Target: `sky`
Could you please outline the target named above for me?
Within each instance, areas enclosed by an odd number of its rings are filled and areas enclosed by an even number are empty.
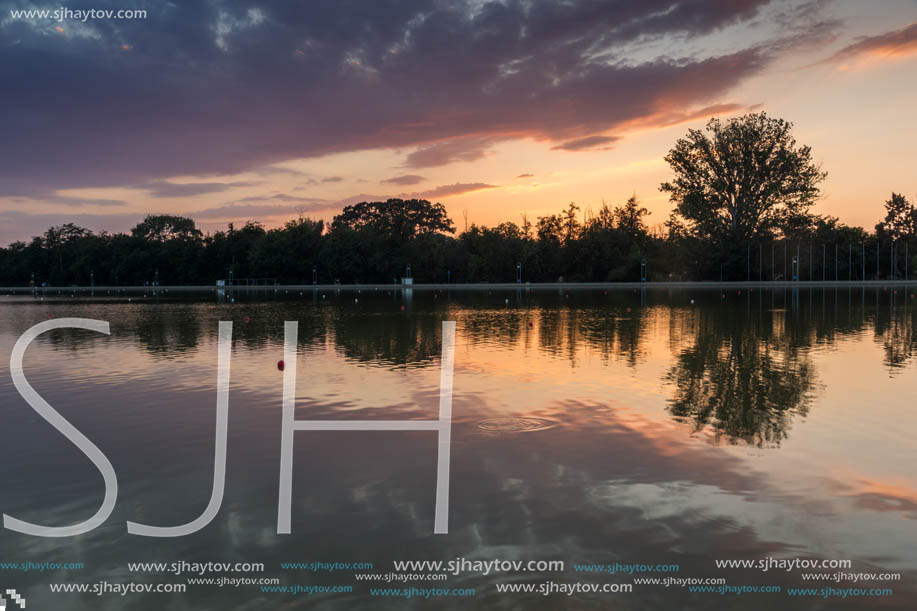
[[[883,215],[883,203],[893,190],[917,199],[917,77],[917,2],[910,0],[872,2],[713,0],[434,2],[407,0],[288,2],[82,2],[59,5],[0,0],[0,245],[41,234],[47,227],[70,221],[97,231],[127,231],[149,213],[190,215],[205,232],[256,219],[271,228],[299,215],[329,220],[347,204],[390,197],[420,197],[444,203],[459,230],[472,223],[491,225],[554,213],[574,202],[583,210],[620,204],[634,193],[651,212],[649,225],[663,224],[673,206],[658,185],[672,175],[663,158],[678,138],[710,119],[760,111],[792,121],[797,142],[808,145],[828,176],[814,211],[871,229]],[[144,17],[23,14],[18,11],[55,10],[146,10]]]

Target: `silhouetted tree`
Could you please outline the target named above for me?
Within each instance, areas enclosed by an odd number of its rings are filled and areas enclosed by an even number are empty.
[[[163,242],[174,239],[180,239],[191,240],[200,239],[202,235],[201,231],[197,229],[194,220],[186,217],[170,215],[149,215],[131,230],[133,236],[145,240]]]
[[[772,119],[762,112],[750,114],[723,122],[715,118],[707,123],[705,131],[690,130],[685,138],[679,139],[665,158],[675,173],[675,179],[661,184],[660,190],[668,193],[675,206],[671,223],[679,232],[719,243],[740,243],[769,234],[795,217],[806,213],[819,194],[818,184],[827,176],[812,160],[810,147],[797,145],[791,133],[792,124],[780,119]]]
[[[331,230],[347,228],[356,230],[369,229],[385,236],[402,240],[407,240],[422,234],[435,232],[454,233],[455,229],[442,204],[420,199],[405,200],[393,198],[383,202],[362,202],[352,205],[346,206],[340,214],[334,217]]]
[[[885,202],[886,215],[884,220],[877,224],[875,228],[880,239],[890,239],[895,240],[914,236],[917,231],[917,211],[904,195],[892,192],[890,199]]]

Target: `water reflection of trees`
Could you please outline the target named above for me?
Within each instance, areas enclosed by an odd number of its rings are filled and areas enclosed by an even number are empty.
[[[759,446],[777,445],[786,437],[791,420],[797,415],[804,416],[807,410],[807,396],[814,379],[803,328],[787,319],[787,312],[764,311],[750,317],[740,309],[724,307],[696,310],[682,313],[693,327],[693,342],[679,353],[668,377],[675,387],[669,410],[676,419],[693,422],[697,429],[711,427],[717,440],[727,437],[730,441],[742,441]]]
[[[426,366],[440,357],[442,320],[459,320],[461,343],[507,351],[534,350],[577,367],[587,353],[635,367],[667,341],[675,360],[667,376],[673,390],[668,408],[673,417],[713,434],[714,439],[765,446],[779,445],[787,436],[793,419],[805,415],[815,375],[810,353],[814,344],[831,345],[844,338],[872,331],[891,373],[915,358],[915,304],[907,290],[833,289],[729,291],[725,299],[719,291],[537,291],[417,292],[409,297],[397,290],[362,292],[334,291],[268,300],[238,296],[235,303],[196,299],[133,302],[113,301],[79,302],[69,305],[65,315],[109,320],[114,341],[133,341],[158,358],[169,358],[216,343],[218,320],[234,320],[233,344],[254,350],[284,342],[284,320],[298,320],[300,349],[332,347],[354,361],[392,366]],[[60,349],[75,350],[86,343],[110,341],[94,333],[78,330],[57,330],[41,338]],[[9,326],[23,330],[47,317],[46,302],[35,308],[5,305]]]

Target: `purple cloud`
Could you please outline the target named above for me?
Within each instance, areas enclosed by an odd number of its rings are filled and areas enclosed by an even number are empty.
[[[260,19],[250,19],[251,5],[235,0],[149,6],[147,19],[87,22],[90,36],[57,36],[52,22],[3,20],[0,31],[4,60],[0,65],[0,115],[16,119],[4,124],[4,146],[0,151],[0,197],[39,184],[49,192],[66,188],[137,185],[181,175],[228,175],[285,161],[340,152],[383,148],[414,149],[406,158],[407,167],[426,167],[483,158],[494,142],[526,136],[556,143],[576,141],[669,113],[687,111],[718,103],[724,94],[792,49],[791,43],[754,45],[727,53],[672,57],[670,41],[704,36],[727,27],[752,23],[767,0],[704,3],[694,0],[649,0],[642,2],[485,3],[382,0],[343,7],[266,0],[258,5]],[[667,51],[656,56],[633,55],[634,44],[656,41]],[[99,0],[96,9],[124,8],[110,0]],[[60,112],[59,99],[67,99],[67,112]],[[42,75],[26,82],[23,74]]]
[[[138,185],[133,188],[149,191],[149,195],[154,198],[188,197],[210,193],[221,192],[238,187],[247,187],[257,185],[258,183],[239,181],[227,183],[216,182],[194,183],[177,183],[161,181],[152,181],[142,185]]]
[[[473,161],[484,157],[489,151],[491,140],[484,138],[465,138],[441,142],[422,146],[408,155],[405,161],[406,167],[418,168],[440,166],[459,161]]]
[[[560,150],[573,151],[596,150],[607,150],[612,147],[608,146],[620,139],[614,136],[598,136],[590,136],[564,142],[553,147],[551,149]]]
[[[827,59],[826,62],[842,62],[863,56],[880,57],[889,57],[909,55],[917,53],[917,21],[901,29],[869,37],[864,37],[840,50]]]
[[[400,185],[404,185],[404,186],[417,184],[425,180],[425,177],[414,174],[409,174],[405,175],[397,176],[380,181],[386,183]]]
[[[454,183],[456,184],[438,186],[430,190],[420,192],[411,194],[411,197],[427,199],[452,196],[475,191],[496,188],[499,186],[483,183]]]

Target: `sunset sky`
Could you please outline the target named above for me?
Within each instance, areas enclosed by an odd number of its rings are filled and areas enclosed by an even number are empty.
[[[489,224],[552,213],[574,201],[582,208],[621,203],[634,192],[651,211],[650,225],[664,222],[672,206],[657,186],[670,175],[663,157],[678,136],[708,120],[760,109],[793,122],[798,142],[808,145],[829,175],[815,211],[872,229],[891,190],[917,196],[917,2],[795,2],[744,0],[648,0],[640,2],[395,2],[329,2],[70,3],[67,9],[146,9],[147,18],[66,20],[14,17],[10,11],[61,7],[0,0],[0,245],[42,233],[48,226],[72,221],[95,230],[126,231],[149,212],[189,215],[207,232],[252,218],[272,227],[299,214],[329,220],[347,203],[398,196],[442,201],[461,230],[465,222]]]

